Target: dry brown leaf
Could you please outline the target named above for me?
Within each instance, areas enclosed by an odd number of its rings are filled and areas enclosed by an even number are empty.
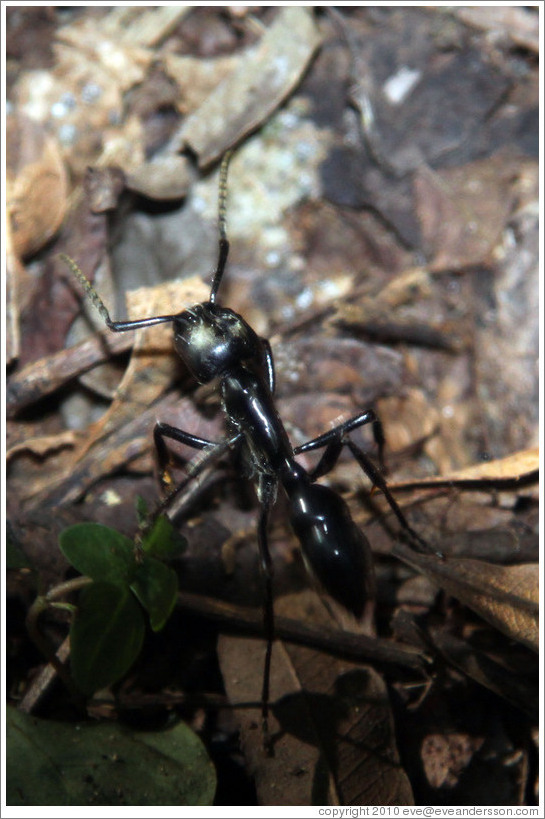
[[[129,464],[133,464],[140,458],[150,452],[152,438],[152,430],[157,418],[158,409],[155,405],[138,414],[119,428],[113,430],[109,435],[94,438],[92,449],[80,457],[82,448],[78,449],[69,462],[64,464],[62,472],[44,476],[41,481],[35,481],[30,496],[36,505],[45,504],[64,505],[78,500],[98,481],[115,473]],[[161,403],[161,410],[170,410],[181,402],[179,396],[173,394]]]
[[[100,421],[93,426],[81,456],[91,448],[95,443],[148,409],[163,393],[178,373],[178,363],[173,350],[173,326],[169,323],[144,329],[137,333],[130,362],[120,383],[111,406]],[[128,317],[134,320],[148,316],[158,316],[178,313],[186,307],[207,299],[208,287],[197,277],[179,282],[170,282],[148,288],[140,288],[126,294]],[[111,332],[105,328],[105,333]]]
[[[39,70],[22,72],[14,90],[14,98],[19,106],[41,122],[47,122],[56,128],[60,140],[66,147],[66,158],[75,173],[82,175],[89,164],[118,164],[127,174],[144,162],[143,128],[137,118],[127,118],[125,111],[125,94],[132,87],[142,82],[151,63],[157,58],[156,43],[165,37],[188,10],[182,6],[139,8],[114,8],[103,15],[83,15],[57,30],[58,41],[53,45],[56,62],[54,71]],[[102,145],[102,157],[99,150]]]
[[[513,203],[512,182],[515,166],[503,159],[492,158],[467,164],[461,167],[434,172],[423,166],[415,174],[414,185],[418,216],[421,224],[424,243],[430,258],[430,270],[457,269],[486,262],[497,243],[511,211]]]
[[[271,701],[275,702],[281,698],[292,699],[293,704],[290,711],[291,723],[297,725],[299,732],[282,731],[274,716],[270,719],[274,745],[274,757],[270,757],[264,752],[259,699],[262,683],[265,643],[261,640],[221,635],[218,642],[218,653],[226,690],[231,704],[236,707],[237,703],[257,703],[253,708],[242,707],[236,711],[241,733],[242,747],[250,773],[255,780],[260,805],[306,805],[317,804],[313,800],[313,792],[317,785],[315,778],[320,762],[320,744],[298,680],[284,645],[277,641],[273,648],[271,675]],[[332,772],[326,770],[318,787],[320,804],[339,804]]]
[[[520,47],[528,49],[537,54],[539,50],[539,16],[530,8],[514,7],[513,5],[503,6],[489,4],[481,7],[466,7],[456,8],[454,13],[465,23],[487,32],[495,38],[509,38]]]
[[[35,253],[52,238],[62,223],[67,207],[67,180],[65,168],[55,139],[48,135],[41,125],[20,114],[7,116],[7,153],[8,163],[6,171],[8,209],[12,227],[12,239],[14,252],[21,258]]]
[[[227,692],[232,703],[256,702],[256,709],[240,709],[235,712],[240,723],[244,751],[255,779],[260,804],[337,804],[362,805],[413,804],[413,799],[408,779],[399,764],[387,691],[383,679],[370,667],[338,659],[315,649],[275,642],[271,674],[272,732],[275,757],[272,761],[263,754],[259,697],[261,691],[265,642],[221,636],[218,652]],[[309,590],[299,594],[282,597],[275,602],[275,609],[279,615],[310,618],[314,622],[329,622],[329,616],[317,596]]]
[[[422,571],[444,589],[505,634],[535,651],[539,651],[539,564],[524,564],[509,566],[501,566],[477,560],[452,558],[444,560],[419,554],[399,543],[394,546],[393,554],[412,566]]]
[[[99,421],[88,428],[61,475],[44,479],[41,485],[36,484],[32,495],[45,492],[48,502],[63,503],[79,498],[86,489],[99,479],[134,461],[148,451],[151,443],[150,432],[157,418],[157,408],[155,404],[178,373],[176,357],[173,350],[172,327],[167,324],[145,329],[137,333],[130,362],[109,409]],[[142,288],[127,294],[128,312],[130,318],[174,314],[206,298],[209,291],[199,277],[179,282],[171,282],[149,288]],[[181,400],[174,394],[165,404],[165,411]],[[106,327],[104,333],[110,334]]]
[[[104,34],[108,33],[114,39],[118,38],[121,42],[134,45],[136,44],[150,48],[154,46],[170,34],[173,29],[190,10],[190,5],[174,4],[175,5],[137,8],[133,6],[112,8],[105,18],[103,26]]]
[[[183,197],[188,191],[195,179],[195,173],[191,163],[185,156],[169,155],[158,156],[151,161],[143,163],[134,169],[127,177],[127,187],[134,191],[152,199],[166,201]]]
[[[40,457],[42,457],[53,451],[66,447],[73,447],[77,440],[77,433],[70,430],[64,432],[52,435],[46,435],[32,438],[28,438],[22,442],[19,442],[7,450],[6,457],[8,461],[17,454],[23,452],[29,452]]]
[[[195,111],[227,76],[235,70],[241,58],[238,54],[219,56],[208,59],[192,56],[167,53],[163,56],[162,61],[165,71],[176,83],[180,90],[180,98],[177,104],[181,113],[186,115]]]
[[[198,157],[199,165],[205,167],[218,158],[230,147],[235,144],[246,134],[252,131],[272,113],[289,94],[300,80],[309,62],[321,41],[310,9],[300,6],[287,6],[280,10],[273,24],[265,33],[257,49],[248,52],[236,69],[208,98],[193,115],[187,118],[180,130],[170,142],[170,151],[178,151],[188,145]]]
[[[390,482],[390,488],[397,489],[410,488],[416,486],[457,486],[475,482],[475,489],[482,485],[483,490],[487,489],[487,484],[498,486],[505,482],[510,484],[529,479],[535,474],[536,481],[539,468],[539,449],[536,447],[520,451],[504,458],[470,466],[447,475],[433,476],[420,479],[415,482],[410,481],[394,483]]]

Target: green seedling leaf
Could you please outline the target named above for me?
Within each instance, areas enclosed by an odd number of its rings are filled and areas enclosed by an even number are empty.
[[[130,583],[134,575],[136,563],[134,553],[134,547],[131,540],[118,532],[101,524],[91,523],[81,523],[70,527],[61,532],[59,539],[59,543],[61,550],[73,566],[83,575],[90,576],[93,580],[124,585]]]
[[[25,568],[32,568],[31,563],[11,535],[10,528],[8,525],[6,535],[6,568],[15,570]]]
[[[72,675],[76,684],[81,691],[88,695],[116,681],[126,673],[140,652],[144,638],[145,628],[143,613],[129,588],[110,583],[98,582],[89,585],[80,592],[77,611],[70,630]]]
[[[139,526],[142,527],[145,523],[148,517],[148,505],[143,496],[137,495],[135,503],[137,521]]]
[[[166,515],[162,515],[157,518],[152,529],[145,537],[142,545],[145,552],[150,555],[162,559],[171,558],[181,553],[186,547],[187,541],[174,527],[169,519]]]
[[[69,806],[212,805],[216,782],[214,769],[199,738],[183,722],[164,732],[132,732],[112,723],[100,724],[90,722],[73,724],[38,719],[8,707],[6,716],[7,730],[7,754],[6,801],[11,806]]]
[[[171,614],[176,602],[178,589],[178,579],[175,571],[159,561],[145,555],[143,562],[137,569],[136,578],[131,584],[131,588],[141,604],[149,614],[151,628],[155,631],[162,629]]]

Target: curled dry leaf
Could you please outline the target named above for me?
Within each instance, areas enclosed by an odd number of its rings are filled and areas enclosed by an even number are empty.
[[[505,634],[535,651],[539,651],[539,564],[524,564],[509,566],[500,566],[482,561],[462,558],[443,560],[422,555],[398,543],[393,550],[393,554],[412,566],[422,571],[444,589]]]
[[[43,127],[21,114],[14,114],[7,117],[7,192],[8,210],[11,222],[13,249],[20,258],[28,256],[36,252],[52,238],[62,223],[67,208],[67,180],[64,165],[56,141],[48,135]]]
[[[8,460],[19,452],[28,451],[39,457],[43,457],[49,453],[65,447],[73,447],[76,440],[76,435],[72,430],[68,430],[58,434],[35,437],[30,437],[22,441],[15,444],[7,451],[6,456]]]
[[[299,82],[311,58],[322,40],[314,22],[311,10],[301,6],[287,6],[280,10],[273,24],[264,35],[258,48],[247,53],[234,71],[183,125],[170,143],[170,150],[177,151],[188,145],[197,155],[200,167],[205,167],[221,156],[227,149],[236,143],[246,134],[252,131],[276,109]]]
[[[155,157],[152,161],[141,164],[128,174],[127,181],[128,188],[149,198],[164,201],[181,198],[187,193],[195,179],[195,171],[190,161],[185,156],[181,156],[168,154]]]

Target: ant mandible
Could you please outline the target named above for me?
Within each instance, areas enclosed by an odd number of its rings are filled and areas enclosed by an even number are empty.
[[[228,449],[240,449],[247,474],[253,476],[260,506],[257,537],[265,588],[263,609],[266,647],[261,704],[265,740],[270,750],[268,730],[270,668],[274,633],[274,617],[272,588],[273,570],[267,534],[269,516],[280,485],[287,496],[290,523],[300,543],[305,563],[324,590],[357,618],[361,618],[366,602],[374,596],[374,576],[371,550],[368,540],[352,519],[347,504],[334,490],[315,481],[333,469],[344,445],[348,448],[371,482],[382,491],[403,529],[419,546],[427,550],[429,546],[411,527],[391,493],[381,472],[348,435],[365,424],[371,424],[382,470],[385,440],[381,422],[373,410],[367,410],[297,447],[292,446],[274,403],[275,373],[270,343],[258,335],[238,313],[217,304],[217,295],[224,273],[229,251],[226,227],[227,172],[232,152],[228,152],[221,163],[219,190],[219,254],[208,300],[175,314],[127,321],[113,321],[100,297],[74,261],[66,256],[62,256],[111,331],[122,332],[168,322],[174,323],[174,348],[200,385],[217,379],[228,430],[226,439],[217,443],[161,422],[156,423],[154,434],[162,485],[166,486],[168,455],[165,439],[171,439],[198,450],[206,450],[206,455],[159,505],[152,520],[168,505],[172,498],[210,462]],[[308,472],[294,457],[300,454],[321,448],[323,452],[315,468]]]

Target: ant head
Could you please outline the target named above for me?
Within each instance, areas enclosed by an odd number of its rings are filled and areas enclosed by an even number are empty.
[[[220,307],[210,301],[193,307],[177,315],[174,320],[174,338],[176,351],[199,382],[205,384],[242,364],[256,359],[262,348],[257,335],[241,316],[229,309]]]

